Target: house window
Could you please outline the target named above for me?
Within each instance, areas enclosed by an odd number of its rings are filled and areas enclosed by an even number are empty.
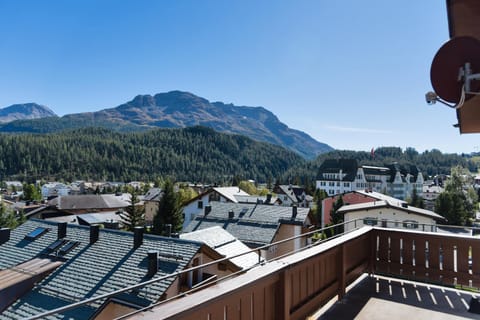
[[[203,209],[203,201],[198,201],[197,205],[198,203],[198,209]]]
[[[366,217],[368,218],[364,218],[363,223],[366,225],[374,226],[378,224],[378,219],[376,218],[370,217]]]
[[[412,220],[407,220],[403,221],[403,227],[409,229],[417,229],[418,227],[418,221]]]
[[[350,187],[350,183],[348,182],[344,182],[344,187]]]

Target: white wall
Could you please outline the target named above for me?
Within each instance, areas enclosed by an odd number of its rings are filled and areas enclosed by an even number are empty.
[[[205,206],[209,204],[209,196],[210,195],[206,194],[204,196],[190,203],[186,206],[183,208],[184,218],[183,229],[185,229],[192,220],[198,215],[203,215]],[[198,208],[198,205],[199,201],[202,201],[202,208]]]
[[[376,226],[382,227],[382,219],[390,221],[398,221],[398,224],[390,222],[386,225],[390,228],[404,228],[403,223],[406,220],[413,220],[418,222],[418,230],[422,231],[423,229],[422,224],[436,224],[435,220],[431,218],[421,215],[406,212],[402,210],[394,208],[385,208],[378,208],[366,210],[359,211],[347,212],[344,216],[344,221],[352,221],[356,219],[362,219],[362,221],[356,221],[357,227],[361,227],[363,224],[363,219],[368,218],[377,218],[378,222]],[[355,228],[354,223],[348,223],[345,227],[345,231],[349,231]],[[431,226],[425,226],[425,231],[431,231]]]

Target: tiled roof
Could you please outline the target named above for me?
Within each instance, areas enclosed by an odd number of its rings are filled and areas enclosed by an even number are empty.
[[[79,245],[65,255],[65,262],[48,276],[38,283],[34,289],[19,299],[0,315],[0,319],[18,319],[27,317],[94,296],[110,292],[148,280],[146,276],[148,268],[147,250],[159,250],[159,270],[155,276],[162,276],[184,269],[193,257],[202,247],[202,243],[193,241],[148,235],[144,236],[143,244],[135,250],[133,246],[133,234],[128,232],[109,230],[104,229],[100,230],[99,239],[93,244],[89,244],[90,232],[88,227],[68,225],[66,239],[73,241],[79,241]],[[31,219],[12,231],[10,240],[0,246],[0,270],[10,268],[45,253],[45,249],[57,240],[57,224],[39,220]],[[175,279],[167,279],[152,284],[131,293],[122,295],[122,297],[139,301],[143,301],[147,304],[157,301]],[[99,301],[91,305],[73,309],[61,315],[57,315],[56,318],[88,319],[96,310],[103,301]],[[32,241],[25,240],[24,236],[38,227],[50,228],[49,232]]]
[[[402,203],[406,203],[406,201],[395,198],[375,191],[353,190],[352,193],[356,193],[379,200],[383,200],[387,201],[391,203],[398,203],[400,206],[401,204]]]
[[[412,182],[416,181],[417,177],[421,173],[415,165],[402,166],[397,163],[393,163],[382,167],[365,165],[359,166],[362,168],[365,175],[385,175],[389,176],[388,182],[393,182],[395,178],[396,173],[400,172],[403,181],[405,182],[405,177],[410,173]],[[351,182],[355,180],[357,169],[359,168],[358,163],[355,159],[326,159],[319,168],[319,179],[323,181],[323,173],[339,173],[341,169],[341,172],[347,175],[340,180],[344,181],[349,181]],[[325,179],[328,180],[333,181],[341,179],[331,179]],[[375,182],[370,179],[366,179],[370,182]]]
[[[292,217],[293,207],[288,207],[254,204],[227,203],[219,202],[210,202],[211,210],[206,216],[198,216],[186,227],[185,232],[190,232],[204,229],[216,226],[220,226],[244,243],[250,246],[259,245],[264,245],[272,242],[278,228],[282,223],[303,225],[307,220],[310,208],[297,208],[297,214],[295,218]],[[229,211],[233,211],[234,217],[229,219]]]
[[[51,200],[50,205],[57,205],[60,210],[69,210],[92,209],[100,209],[117,208],[121,208],[129,206],[130,204],[129,202],[121,200],[114,195],[74,195],[70,196],[61,196]]]
[[[381,182],[381,180],[376,179],[372,179],[371,175],[372,176],[386,176],[390,177],[386,180],[389,182],[393,181],[392,178],[390,169],[386,167],[370,166],[364,165],[360,167],[364,170],[363,171],[365,176],[365,179],[369,182]]]
[[[349,205],[344,205],[337,211],[344,214],[348,212],[360,211],[378,208],[388,207],[407,212],[429,217],[430,218],[440,220],[445,220],[444,217],[432,211],[411,206],[402,201],[395,199],[396,201],[393,202],[384,200],[378,201],[355,204]]]
[[[80,219],[87,223],[89,225],[101,224],[107,222],[112,222],[114,221],[123,222],[123,221],[121,217],[117,212],[119,211],[108,211],[96,213],[95,212],[91,213],[80,214],[76,216],[78,221],[78,219]]]
[[[289,197],[292,202],[295,202],[300,201],[299,197],[303,192],[304,189],[298,186],[284,185],[280,185],[276,187],[276,191]]]
[[[339,173],[340,169],[346,176],[341,181],[354,181],[357,172],[358,166],[358,162],[354,159],[326,159],[322,164],[319,169],[319,178],[322,179],[323,173]],[[331,180],[333,179],[328,179]]]
[[[143,199],[145,201],[158,201],[160,200],[162,191],[161,188],[152,188],[148,190]]]
[[[267,204],[267,199],[269,199],[269,197],[267,196],[260,196],[250,195],[246,196],[242,195],[236,195],[235,197],[239,204],[240,203],[251,203],[255,204],[256,203],[260,200],[263,204]],[[268,204],[272,204],[276,202],[278,198],[276,197],[271,196]]]
[[[248,196],[249,194],[245,192],[238,187],[214,187],[213,190],[214,190],[230,201],[236,203],[237,201],[235,197],[236,196],[240,195],[241,196]]]
[[[227,257],[229,257],[250,251],[251,249],[244,244],[227,231],[218,226],[182,234],[179,236],[183,239],[186,239],[200,241],[205,243],[209,246]],[[257,253],[254,252],[230,259],[233,263],[242,268],[248,268],[259,263],[259,257]]]

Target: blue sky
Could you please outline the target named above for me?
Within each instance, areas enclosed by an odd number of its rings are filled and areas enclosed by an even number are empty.
[[[452,127],[457,121],[455,111],[442,105],[428,106],[423,96],[431,89],[429,75],[431,62],[436,52],[449,37],[445,1],[432,0],[412,1],[329,1],[325,0],[305,1],[224,1],[173,0],[169,1],[14,1],[0,0],[0,108],[16,103],[35,102],[48,106],[59,115],[111,108],[130,100],[137,94],[152,94],[174,90],[188,91],[212,101],[264,107],[276,114],[282,122],[338,149],[365,150],[382,146],[414,147],[419,151],[438,149],[444,152],[468,153],[479,150],[480,142],[477,135],[460,135],[458,129]]]

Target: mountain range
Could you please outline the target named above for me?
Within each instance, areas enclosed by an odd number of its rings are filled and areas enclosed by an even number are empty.
[[[333,150],[329,145],[319,142],[304,132],[290,128],[279,120],[273,113],[262,107],[237,106],[220,102],[212,102],[188,92],[178,91],[171,91],[154,95],[138,95],[132,100],[116,107],[93,112],[70,114],[59,117],[47,107],[32,103],[21,105],[14,105],[0,110],[0,132],[19,133],[50,133],[70,129],[89,127],[102,127],[124,132],[133,131],[142,131],[154,128],[179,128],[195,126],[206,126],[220,132],[244,135],[258,141],[267,142],[281,146],[293,151],[308,159],[312,159],[320,154]]]
[[[0,109],[0,123],[6,123],[11,122],[17,120],[31,119],[35,119],[56,116],[56,114],[51,110],[48,107],[34,103],[26,103],[24,104],[15,104],[5,108]]]

